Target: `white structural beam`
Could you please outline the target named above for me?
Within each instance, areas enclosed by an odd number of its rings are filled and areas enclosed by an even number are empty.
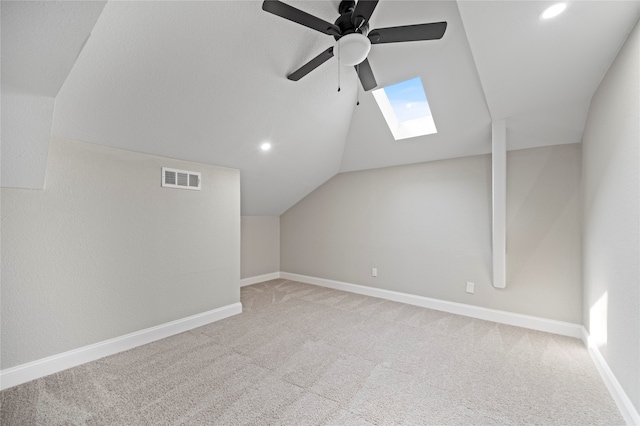
[[[493,121],[492,126],[492,229],[493,273],[493,286],[496,288],[506,288],[506,150],[506,124],[504,119]]]

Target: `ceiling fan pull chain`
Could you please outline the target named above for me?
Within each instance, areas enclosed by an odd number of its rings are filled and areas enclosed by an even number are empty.
[[[358,81],[356,81],[357,100],[357,101],[356,105],[359,106],[359,91],[360,93]],[[360,70],[360,65],[359,63],[356,67],[357,75],[357,80],[359,80],[360,74],[359,76]]]
[[[337,43],[338,57],[338,90],[336,91],[340,92],[341,88],[340,87],[341,80],[340,75],[340,70],[341,66],[340,61],[340,47],[339,43]]]

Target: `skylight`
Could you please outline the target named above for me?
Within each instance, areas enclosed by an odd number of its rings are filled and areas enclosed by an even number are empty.
[[[435,125],[420,77],[417,77],[409,80],[377,89],[372,92],[391,131],[395,140],[404,139],[437,133]]]

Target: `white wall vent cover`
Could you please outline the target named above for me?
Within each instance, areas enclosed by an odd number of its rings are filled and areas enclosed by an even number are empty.
[[[187,171],[168,168],[162,167],[162,186],[165,187],[185,189],[196,190],[201,190],[201,173],[197,172]]]

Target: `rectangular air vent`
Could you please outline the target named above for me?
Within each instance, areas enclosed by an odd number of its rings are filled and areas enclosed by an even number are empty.
[[[201,190],[201,173],[197,172],[187,171],[162,167],[162,186],[165,187],[185,189],[196,190]]]

